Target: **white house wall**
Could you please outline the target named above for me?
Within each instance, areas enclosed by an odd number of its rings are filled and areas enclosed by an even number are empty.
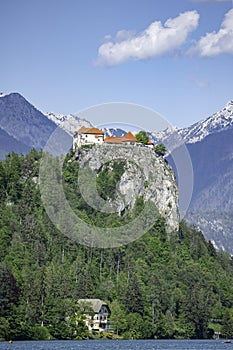
[[[75,135],[73,144],[73,148],[75,148],[77,146],[78,148],[82,146],[82,145],[95,144],[102,144],[104,139],[103,135],[93,134],[87,134],[83,133],[85,134],[79,134]]]

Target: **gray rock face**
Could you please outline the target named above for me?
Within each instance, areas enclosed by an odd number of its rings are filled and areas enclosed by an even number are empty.
[[[116,188],[116,195],[114,200],[109,200],[110,209],[104,211],[108,212],[117,211],[120,213],[126,208],[133,208],[138,196],[142,196],[145,202],[150,201],[154,203],[162,216],[166,219],[168,232],[178,230],[179,224],[178,195],[178,190],[173,171],[170,167],[163,159],[158,157],[152,150],[140,145],[114,145],[105,144],[93,146],[91,149],[82,149],[78,150],[77,158],[81,169],[89,168],[94,172],[95,176],[99,173],[103,164],[108,163],[110,167],[113,161],[125,161],[125,170]],[[88,200],[90,205],[91,198],[95,198],[96,205],[96,194],[90,193],[93,188],[90,184],[90,180],[85,180],[87,181],[84,185],[86,193],[89,193]],[[93,206],[98,207],[98,205]]]

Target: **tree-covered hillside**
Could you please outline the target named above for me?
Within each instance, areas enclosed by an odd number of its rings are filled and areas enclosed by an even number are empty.
[[[88,336],[77,302],[78,298],[100,298],[108,303],[112,311],[111,320],[116,333],[126,338],[203,338],[212,337],[214,330],[220,330],[223,336],[233,336],[233,265],[230,257],[223,253],[217,254],[211,243],[205,241],[202,234],[187,226],[182,221],[179,233],[166,235],[164,218],[159,218],[151,230],[135,242],[115,249],[97,249],[84,246],[72,241],[60,233],[50,220],[44,210],[38,186],[38,174],[41,154],[33,150],[26,156],[19,156],[13,153],[0,162],[0,339],[80,339]],[[136,216],[143,206],[143,202],[138,198],[136,208],[120,217],[116,214],[98,214],[85,203],[80,194],[77,183],[78,164],[69,153],[64,164],[64,188],[71,205],[80,214],[84,220],[114,227]],[[113,169],[111,173],[105,170],[98,180],[97,187],[100,194],[106,198],[114,192],[114,187],[119,175],[123,170],[125,164],[121,164]]]

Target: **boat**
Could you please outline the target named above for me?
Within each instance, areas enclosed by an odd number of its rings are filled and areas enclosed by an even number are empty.
[[[230,339],[226,339],[225,338],[224,343],[231,343],[231,340]]]

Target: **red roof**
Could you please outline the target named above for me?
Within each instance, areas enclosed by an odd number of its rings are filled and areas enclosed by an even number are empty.
[[[76,132],[76,134],[80,134],[79,135],[84,133],[87,134],[93,134],[104,135],[104,132],[101,130],[97,128],[87,128],[83,126]]]
[[[137,140],[135,136],[130,132],[129,132],[124,136],[122,141],[124,142],[131,141],[137,142]]]
[[[104,132],[101,130],[97,128],[92,128],[88,129],[85,133],[90,134],[100,134],[104,135]]]
[[[123,138],[119,137],[109,136],[110,137],[106,137],[104,141],[106,143],[118,143],[116,144],[122,143]]]

